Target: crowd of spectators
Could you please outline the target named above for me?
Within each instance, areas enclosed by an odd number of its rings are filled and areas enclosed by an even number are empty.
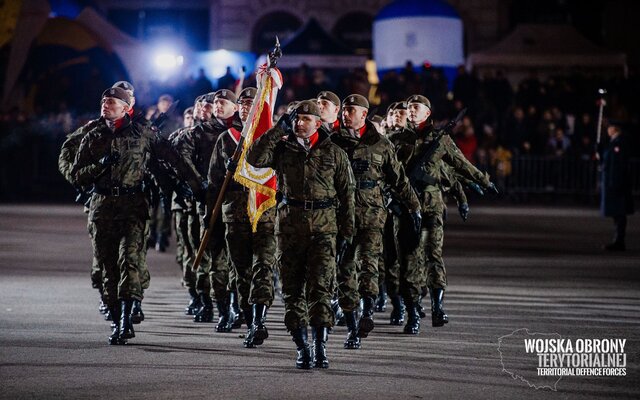
[[[384,73],[377,85],[372,85],[364,68],[347,71],[316,69],[305,66],[294,70],[282,70],[284,85],[278,97],[278,113],[291,101],[313,98],[322,90],[333,90],[342,98],[354,92],[372,99],[372,114],[384,115],[389,104],[406,99],[410,94],[423,94],[432,101],[434,119],[439,122],[454,117],[461,108],[468,107],[468,114],[454,132],[454,139],[467,158],[484,169],[496,168],[496,160],[524,156],[572,157],[586,161],[593,158],[597,126],[598,100],[597,91],[601,86],[608,90],[605,116],[629,122],[628,133],[635,138],[640,102],[635,94],[640,88],[640,80],[635,76],[605,79],[600,77],[580,75],[541,79],[533,73],[516,85],[512,85],[501,71],[479,77],[460,67],[454,82],[448,82],[443,70],[430,67],[414,68],[409,62],[403,70]],[[0,115],[0,197],[5,200],[25,186],[38,187],[38,182],[58,181],[56,164],[57,154],[66,134],[98,114],[99,105],[81,111],[69,109],[64,102],[58,102],[48,110],[39,110],[31,116],[16,108]],[[197,76],[165,82],[136,82],[137,106],[152,114],[157,111],[153,108],[158,98],[166,92],[180,101],[176,115],[191,104],[197,95],[221,88],[233,88],[239,82],[229,68],[226,74],[218,80],[210,80],[202,69]],[[255,76],[251,75],[245,78],[243,86],[255,85]]]

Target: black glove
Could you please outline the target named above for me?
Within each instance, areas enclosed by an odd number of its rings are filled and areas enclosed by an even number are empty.
[[[234,160],[233,157],[227,160],[225,164],[226,169],[233,174],[234,174],[237,168],[238,164],[237,160]]]
[[[341,235],[338,235],[336,243],[336,266],[340,266],[342,263],[346,254],[349,245],[349,241]]]
[[[297,116],[297,112],[293,110],[293,112],[281,115],[276,124],[279,127],[284,131],[293,130],[294,122]]]
[[[368,160],[364,159],[354,159],[351,163],[352,169],[355,175],[363,174],[364,173],[368,171],[370,166],[370,162]]]
[[[478,193],[478,194],[482,196],[484,195],[484,191],[483,190],[478,184],[474,182],[470,182],[467,186],[471,189]]]
[[[469,211],[470,211],[469,206],[467,203],[463,203],[458,206],[459,213],[461,217],[464,222],[468,219]]]
[[[196,200],[201,203],[205,203],[206,201],[206,197],[209,184],[208,180],[203,180],[200,185],[200,191],[196,196]]]
[[[413,223],[414,232],[418,235],[420,234],[421,230],[421,226],[422,220],[421,213],[419,210],[410,213],[411,218]]]
[[[499,192],[497,188],[493,182],[489,182],[489,183],[485,189],[489,192],[493,192],[495,194],[499,194]]]
[[[110,166],[117,163],[119,161],[120,155],[118,152],[113,152],[103,157],[99,160],[99,164],[106,167],[106,166]]]
[[[195,197],[191,188],[188,184],[184,182],[180,182],[175,188],[174,190],[178,197],[186,199],[188,199]]]

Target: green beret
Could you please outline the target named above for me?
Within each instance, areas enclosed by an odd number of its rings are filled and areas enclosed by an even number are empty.
[[[115,98],[120,100],[124,102],[128,105],[132,104],[131,103],[131,98],[129,94],[126,90],[119,87],[115,87],[117,88],[110,88],[104,91],[102,95],[102,98]]]
[[[339,97],[334,93],[330,91],[321,91],[317,96],[317,100],[321,100],[321,99],[330,101],[330,102],[339,107],[340,107],[341,103]]]
[[[431,104],[429,100],[424,96],[420,95],[412,95],[406,100],[407,104],[412,103],[419,103],[424,105],[431,109]]]
[[[368,109],[369,107],[369,103],[365,97],[361,95],[357,94],[352,94],[348,96],[343,100],[343,107],[350,106],[358,106],[363,107]]]
[[[183,113],[183,116],[186,116],[188,114],[193,114],[194,111],[194,107],[189,107],[185,109]]]
[[[297,114],[301,115],[303,114],[308,115],[312,115],[320,117],[320,112],[317,103],[313,101],[307,100],[303,100],[298,103],[295,108]]]
[[[118,81],[112,85],[112,88],[114,88],[118,87],[132,92],[133,94],[134,92],[134,88],[132,84],[130,82],[126,81]]]
[[[216,92],[210,92],[204,95],[203,96],[203,102],[211,104],[213,104]]]
[[[238,102],[244,99],[249,99],[253,100],[255,97],[257,93],[257,88],[253,87],[247,87],[242,90],[238,98]]]
[[[214,93],[213,99],[224,99],[229,101],[233,103],[237,103],[237,98],[235,94],[232,90],[226,89],[220,89]]]

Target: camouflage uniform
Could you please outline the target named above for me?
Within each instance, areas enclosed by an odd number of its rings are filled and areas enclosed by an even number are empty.
[[[378,294],[378,261],[381,255],[382,233],[387,215],[380,186],[384,183],[390,186],[411,211],[416,211],[421,207],[408,181],[401,165],[396,158],[392,144],[376,130],[370,122],[366,121],[366,127],[361,136],[357,133],[357,137],[349,131],[344,129],[332,135],[331,140],[347,152],[351,163],[365,161],[369,163],[365,171],[356,171],[356,189],[355,198],[356,202],[355,225],[356,229],[353,244],[347,253],[343,265],[338,272],[338,286],[340,297],[340,306],[347,312],[354,310],[357,306],[360,298],[375,298]],[[353,281],[357,266],[357,287]]]
[[[140,254],[145,252],[145,224],[149,217],[149,207],[147,199],[142,190],[142,181],[147,165],[151,159],[163,158],[174,164],[182,174],[190,177],[190,185],[197,189],[200,185],[193,173],[179,158],[166,141],[162,140],[147,126],[131,123],[128,115],[123,118],[122,126],[112,131],[102,117],[82,140],[71,172],[77,184],[84,186],[94,185],[89,214],[89,219],[95,223],[95,233],[93,242],[99,264],[104,272],[103,284],[105,301],[111,305],[118,300],[142,300],[142,292],[140,266],[142,259]],[[119,161],[107,168],[97,161],[111,152],[117,152],[120,156]]]
[[[402,217],[398,218],[394,221],[397,240],[397,249],[399,254],[401,271],[401,289],[405,302],[418,303],[421,288],[420,257],[424,256],[427,271],[426,276],[426,285],[432,288],[446,289],[447,282],[444,264],[442,257],[443,235],[443,222],[444,203],[440,186],[441,176],[440,164],[441,160],[447,163],[460,175],[485,187],[490,184],[488,176],[480,172],[465,158],[449,136],[445,135],[440,139],[432,156],[421,169],[425,174],[433,178],[432,182],[419,196],[422,207],[423,221],[421,233],[418,246],[414,249],[407,249],[403,242],[406,231],[410,229],[407,219]],[[435,137],[436,133],[431,124],[427,124],[421,129],[407,128],[400,132],[391,135],[389,139],[395,144],[398,157],[408,172],[412,169]]]
[[[332,296],[331,288],[335,273],[336,233],[349,240],[353,236],[354,212],[354,180],[346,154],[337,146],[332,143],[324,129],[318,131],[318,142],[307,152],[292,133],[283,139],[285,132],[279,127],[274,127],[261,136],[251,147],[247,154],[247,161],[257,167],[271,167],[276,171],[280,191],[283,195],[283,200],[278,207],[275,231],[278,239],[283,296],[285,303],[285,324],[288,330],[293,331],[310,326],[328,328],[334,325],[334,315],[330,304]],[[338,208],[326,204],[334,204],[337,199]]]
[[[273,276],[275,260],[276,239],[274,235],[275,209],[266,210],[257,225],[257,231],[253,234],[247,211],[248,189],[232,180],[229,184],[225,193],[221,211],[223,221],[226,227],[226,242],[239,296],[239,302],[248,326],[252,323],[252,304],[260,304],[270,308],[274,297]],[[233,155],[237,147],[241,131],[232,127],[219,136],[214,149],[209,169],[210,197],[208,203],[211,209],[217,198],[218,191],[221,186],[227,172],[225,164]]]
[[[196,286],[199,293],[209,293],[212,289],[217,302],[224,303],[228,301],[229,272],[229,264],[226,249],[224,245],[224,227],[216,225],[213,229],[211,239],[199,265],[196,278]],[[201,178],[206,179],[215,143],[222,132],[228,129],[227,122],[215,118],[210,121],[205,121],[186,131],[184,137],[178,144],[178,148],[184,160],[193,166]],[[197,206],[198,212],[201,218],[205,218],[206,205],[198,201]],[[242,129],[240,121],[236,114],[232,122],[234,127]],[[204,233],[206,227],[201,225],[200,238]],[[199,241],[192,244],[196,250],[199,246]]]

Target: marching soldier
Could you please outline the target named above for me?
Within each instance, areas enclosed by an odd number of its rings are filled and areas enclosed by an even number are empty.
[[[488,176],[476,169],[462,154],[448,135],[436,140],[437,133],[431,121],[431,104],[425,96],[413,95],[407,101],[408,117],[413,126],[391,135],[390,140],[395,144],[398,157],[411,177],[414,170],[420,175],[420,182],[411,182],[420,199],[424,223],[416,244],[408,244],[412,239],[406,240],[406,233],[409,228],[410,220],[401,216],[394,221],[397,239],[396,246],[400,260],[401,284],[401,292],[408,310],[408,320],[403,332],[418,335],[420,326],[419,304],[421,289],[420,263],[423,258],[427,266],[426,281],[432,299],[432,323],[434,327],[442,326],[449,320],[442,307],[444,291],[447,285],[446,274],[442,257],[443,235],[443,219],[444,205],[440,183],[441,177],[439,164],[441,160],[452,166],[455,171],[464,177],[486,188],[495,189]],[[427,160],[423,159],[426,154],[431,154]]]
[[[317,102],[320,112],[322,122],[324,126],[331,135],[340,129],[340,122],[338,118],[341,102],[338,96],[334,93],[330,91],[322,91],[317,96]]]
[[[265,325],[267,311],[274,299],[273,275],[276,241],[274,234],[275,210],[271,209],[264,213],[257,224],[257,231],[253,233],[247,210],[249,194],[245,187],[233,181],[227,188],[222,205],[222,219],[226,227],[226,242],[232,267],[235,272],[240,307],[248,328],[244,346],[250,348],[262,344],[269,334]],[[220,188],[228,170],[234,173],[236,165],[231,160],[240,140],[241,130],[232,127],[219,136],[214,149],[209,169],[209,178],[210,198],[208,202],[209,211],[214,206]],[[240,118],[245,124],[258,89],[253,87],[246,87],[239,95],[238,100]]]
[[[282,291],[285,304],[285,324],[297,347],[296,368],[308,369],[313,367],[328,368],[329,363],[326,354],[327,331],[334,325],[334,315],[331,308],[332,288],[335,277],[336,257],[343,255],[354,232],[354,179],[346,154],[329,139],[329,134],[321,126],[320,112],[316,102],[305,100],[297,104],[295,111],[294,130],[283,139],[284,134],[290,127],[292,116],[285,114],[274,127],[261,136],[250,148],[247,154],[247,161],[257,167],[270,167],[276,171],[282,200],[279,204],[275,229],[281,260]],[[314,336],[313,359],[308,342],[307,325],[312,327]]]
[[[146,221],[149,217],[149,204],[141,186],[147,165],[152,158],[161,158],[173,164],[183,176],[189,177],[189,185],[198,192],[202,185],[193,172],[178,156],[165,141],[146,125],[132,123],[128,113],[132,101],[126,90],[118,87],[108,89],[102,95],[101,118],[82,140],[71,173],[75,182],[83,186],[93,185],[93,189],[89,217],[95,224],[93,243],[98,262],[103,271],[103,295],[113,317],[114,328],[109,340],[110,344],[122,344],[135,335],[131,319],[131,312],[134,300],[142,301],[142,289],[140,279],[140,253],[145,246],[144,230]]]
[[[206,199],[202,198],[197,201],[198,212],[203,221],[201,228],[201,237],[207,228],[212,229],[212,240],[209,241],[207,250],[204,254],[197,273],[196,286],[203,305],[194,317],[194,322],[213,322],[213,303],[210,291],[213,290],[219,315],[219,319],[216,328],[216,332],[227,332],[231,331],[234,318],[230,313],[230,305],[232,301],[229,292],[229,268],[226,249],[224,242],[224,226],[221,221],[216,221],[215,226],[209,227],[208,215],[206,217]],[[214,146],[218,138],[223,132],[232,127],[242,131],[242,125],[237,113],[236,97],[232,90],[222,89],[205,97],[205,102],[202,107],[203,121],[193,129],[188,131],[179,145],[180,152],[186,162],[193,165],[199,176],[206,179]],[[214,118],[209,118],[212,111]]]
[[[356,349],[360,347],[360,338],[365,338],[374,327],[373,316],[375,301],[378,294],[378,261],[381,253],[382,233],[387,213],[383,200],[381,185],[386,184],[396,193],[409,210],[414,221],[416,232],[420,227],[420,204],[407,179],[402,166],[396,158],[391,142],[380,134],[367,118],[369,103],[362,95],[352,94],[343,100],[342,120],[344,128],[331,136],[331,140],[347,153],[356,179],[355,204],[356,208],[353,246],[348,249],[343,264],[338,266],[337,277],[340,306],[344,313],[349,333],[344,347]],[[363,302],[362,314],[356,326],[354,312],[360,301],[361,297]]]

